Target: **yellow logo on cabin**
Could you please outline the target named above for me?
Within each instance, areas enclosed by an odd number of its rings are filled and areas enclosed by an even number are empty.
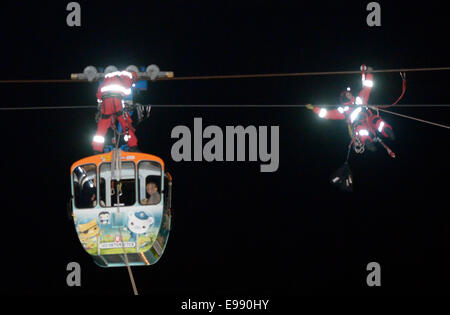
[[[78,227],[79,232],[79,236],[82,241],[87,241],[87,240],[96,236],[99,234],[100,230],[96,219],[95,219],[83,224],[79,224]]]

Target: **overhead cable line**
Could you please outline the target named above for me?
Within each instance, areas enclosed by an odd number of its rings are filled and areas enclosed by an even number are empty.
[[[202,80],[225,79],[255,78],[287,77],[311,76],[332,75],[361,74],[360,70],[356,70],[352,71],[338,71],[316,72],[307,72],[285,73],[254,74],[245,74],[223,75],[209,75],[170,77],[159,78],[154,81],[169,81],[192,80]],[[90,82],[87,80],[53,79],[54,80],[46,79],[38,79],[36,80],[0,80],[0,84],[17,83],[62,83],[85,82]],[[436,71],[441,71],[450,70],[450,67],[436,67],[434,68],[417,68],[395,69],[390,69],[372,70],[371,73],[381,73],[404,72],[413,72]]]
[[[302,105],[297,105],[151,105],[152,107],[173,108],[242,108],[299,108],[306,107],[306,104]],[[43,110],[66,109],[97,109],[98,107],[94,105],[88,106],[62,106],[26,107],[16,107],[0,108],[0,111],[31,110]],[[440,124],[401,114],[383,109],[381,107],[387,105],[370,105],[370,107],[387,113],[410,119],[448,129],[450,129],[450,126]],[[425,107],[436,108],[436,107],[450,109],[450,104],[436,104],[426,105],[415,104],[411,105],[396,105],[396,107],[421,107],[421,108]],[[337,105],[321,105],[321,107],[335,106]]]
[[[270,104],[266,105],[254,104],[232,104],[204,105],[200,105],[196,104],[194,105],[172,104],[162,105],[164,104],[158,104],[154,105],[148,105],[156,108],[300,108],[305,107],[309,104],[280,104],[276,105]],[[96,105],[85,105],[83,106],[38,106],[34,107],[30,106],[26,107],[0,107],[0,111],[30,110],[52,110],[75,109],[96,109],[99,107]],[[394,107],[417,108],[441,108],[450,109],[450,104],[399,104]],[[389,105],[370,105],[370,107],[377,108],[382,108]],[[320,107],[335,107],[338,105],[320,105]]]

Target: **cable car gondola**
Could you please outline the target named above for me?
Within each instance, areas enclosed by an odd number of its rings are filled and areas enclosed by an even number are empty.
[[[171,176],[165,169],[165,165],[162,159],[153,155],[137,152],[127,152],[115,148],[113,151],[88,157],[75,162],[71,167],[71,213],[79,239],[86,252],[91,255],[97,265],[104,267],[151,265],[157,262],[165,250],[171,227],[171,196],[172,180]]]

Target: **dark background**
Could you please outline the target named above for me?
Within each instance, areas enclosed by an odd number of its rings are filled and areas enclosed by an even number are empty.
[[[323,121],[304,108],[174,108],[154,107],[149,119],[140,125],[137,132],[141,150],[163,157],[174,178],[173,208],[174,216],[173,229],[164,255],[155,266],[132,268],[140,294],[207,299],[217,295],[241,298],[332,294],[449,294],[450,220],[448,202],[449,153],[448,130],[386,114],[382,115],[394,128],[398,140],[390,144],[399,157],[393,161],[383,150],[350,158],[356,190],[351,194],[338,193],[328,183],[329,175],[341,165],[345,157],[348,136],[344,122]],[[162,70],[175,71],[175,76],[358,70],[362,63],[381,69],[449,66],[448,14],[437,2],[381,1],[381,27],[367,27],[367,1],[319,1],[309,4],[299,1],[134,1],[123,4],[99,1],[79,1],[82,9],[82,26],[71,28],[66,25],[67,1],[34,3],[2,3],[1,36],[2,50],[1,79],[66,79],[90,64],[102,67],[112,64],[119,66],[158,64]],[[95,130],[94,109],[2,111],[3,142],[1,159],[2,249],[0,282],[3,294],[132,294],[126,269],[102,269],[96,266],[80,245],[74,228],[66,215],[66,204],[70,197],[69,167],[72,163],[92,153],[90,143]],[[262,105],[329,104],[335,102],[340,91],[350,84],[356,91],[360,86],[360,75],[194,81],[163,81],[153,83],[142,101],[162,105]],[[280,125],[280,166],[276,173],[259,173],[259,162],[174,162],[171,157],[171,130],[178,125],[193,127],[194,117],[203,117],[203,126]],[[96,83],[54,83],[50,84],[0,84],[2,107],[95,105]],[[450,104],[448,90],[450,71],[435,72],[412,72],[407,74],[407,92],[401,104]],[[396,100],[402,89],[399,73],[376,74],[371,103],[389,104]],[[449,123],[449,107],[424,107],[394,107],[397,112],[445,124]],[[72,261],[80,262],[82,270],[82,287],[69,289],[66,284],[66,265]],[[368,289],[366,265],[372,261],[380,262],[382,287]]]

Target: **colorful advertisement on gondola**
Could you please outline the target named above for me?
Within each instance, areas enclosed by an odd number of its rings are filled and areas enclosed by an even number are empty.
[[[75,216],[75,222],[76,228],[80,241],[87,252],[92,255],[100,255],[123,254],[125,247],[126,253],[141,253],[149,251],[152,247],[156,247],[156,250],[151,250],[152,254],[156,254],[160,256],[165,245],[165,233],[157,234],[167,226],[167,218],[164,217],[162,206],[154,206],[150,207],[141,207],[122,209],[118,212],[116,208],[107,209],[85,210],[76,211]],[[161,248],[161,252],[159,253],[159,248]]]

